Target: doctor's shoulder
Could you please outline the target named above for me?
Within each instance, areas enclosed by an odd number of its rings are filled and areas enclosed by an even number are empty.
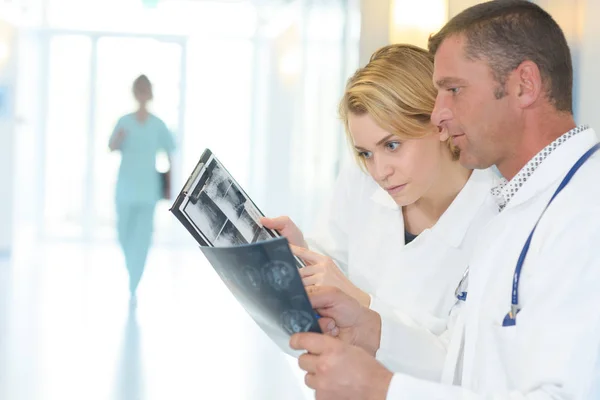
[[[498,200],[493,196],[493,191],[507,181],[500,174],[494,167],[480,170],[474,170],[470,179],[475,188],[473,189],[477,195],[476,197],[479,199],[478,204],[473,204],[473,206],[478,206],[483,214],[491,218],[499,213]]]
[[[117,122],[116,126],[117,126],[124,129],[129,130],[131,129],[133,124],[136,122],[136,118],[135,113],[129,113],[120,117]]]
[[[483,187],[489,192],[495,187],[496,187],[505,181],[495,166],[480,170],[473,170],[473,176],[479,183]]]
[[[565,186],[564,190],[558,195],[546,212],[544,218],[555,220],[554,223],[569,223],[573,219],[585,219],[584,215],[588,214],[590,219],[587,221],[593,224],[600,223],[600,221],[594,219],[598,215],[597,211],[600,207],[600,153],[598,153],[590,158],[573,177],[569,184]],[[546,196],[556,188],[551,187]]]
[[[166,123],[159,117],[155,114],[154,113],[150,113],[149,115],[149,119],[155,124],[158,126],[166,128]]]
[[[120,128],[123,127],[124,124],[126,124],[129,116],[129,114],[127,114],[119,117],[116,122],[115,125],[116,128]]]
[[[503,178],[493,169],[490,168],[481,170],[474,170],[469,183],[473,185],[469,192],[469,208],[462,217],[468,219],[468,226],[463,243],[463,247],[472,248],[478,242],[480,235],[486,231],[486,227],[499,213],[499,208],[498,201],[492,193],[492,190],[503,183]]]
[[[366,196],[371,196],[374,191],[379,187],[375,181],[363,167],[355,160],[350,159],[344,162],[337,177],[334,191],[336,191],[338,196],[343,195],[347,200],[355,202]]]

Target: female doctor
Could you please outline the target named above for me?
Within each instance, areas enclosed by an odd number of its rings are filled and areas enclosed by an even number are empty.
[[[155,167],[157,152],[163,151],[170,155],[175,149],[174,139],[163,121],[149,112],[147,106],[153,97],[152,84],[145,75],[141,75],[133,83],[133,94],[139,106],[137,111],[126,115],[120,118],[109,140],[110,151],[120,151],[122,155],[116,190],[116,203],[118,238],[124,254],[129,277],[130,300],[133,306],[136,302],[136,292],[144,270],[152,236],[155,205],[162,197],[166,197],[166,187],[162,187],[159,174]]]
[[[305,285],[335,286],[354,297],[362,304],[378,310],[388,308],[399,310],[411,320],[435,333],[445,331],[449,312],[456,300],[455,291],[466,269],[468,260],[479,232],[498,211],[490,192],[498,183],[497,175],[490,170],[473,171],[463,168],[458,161],[458,152],[449,141],[441,140],[439,130],[430,120],[437,92],[432,82],[433,58],[426,50],[409,45],[395,44],[378,50],[365,67],[358,70],[349,80],[339,108],[341,118],[345,125],[347,136],[358,162],[345,167],[338,178],[331,201],[318,221],[314,234],[305,241],[302,233],[288,217],[262,219],[265,226],[277,230],[290,241],[294,253],[306,261],[308,266],[300,270]]]

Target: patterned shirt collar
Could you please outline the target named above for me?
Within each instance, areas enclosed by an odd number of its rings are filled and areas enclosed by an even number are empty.
[[[502,177],[500,185],[491,189],[492,194],[497,202],[501,212],[518,191],[541,164],[552,152],[569,139],[579,133],[588,129],[588,125],[580,125],[564,134],[548,145],[528,162],[518,173],[512,180],[508,181]]]

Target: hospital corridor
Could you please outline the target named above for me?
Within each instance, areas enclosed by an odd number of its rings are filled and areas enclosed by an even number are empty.
[[[229,279],[198,248],[207,230],[172,213],[175,200],[190,202],[222,243],[252,245],[269,236],[259,217],[289,216],[285,229],[293,229],[300,251],[283,241],[288,259],[301,264],[292,252],[307,251],[308,267],[318,265],[336,276],[325,283],[353,281],[350,290],[338,290],[368,312],[378,312],[375,294],[414,307],[414,318],[436,334],[445,327],[456,293],[466,299],[468,278],[463,247],[476,241],[486,219],[499,211],[475,214],[501,173],[495,167],[473,173],[460,165],[454,139],[432,122],[436,91],[433,84],[434,58],[426,48],[429,35],[467,8],[484,2],[473,0],[0,0],[0,400],[302,400],[316,398],[290,348],[280,349],[238,290],[249,280],[256,292],[270,284],[274,296],[257,301],[276,329],[284,330],[285,340],[314,323],[312,332],[323,331],[305,286],[324,286],[281,261],[270,275],[249,267],[252,261],[240,260],[240,277]],[[549,11],[563,29],[573,57],[573,114],[578,123],[600,130],[597,96],[600,86],[597,74],[600,0],[539,0],[531,2]],[[393,140],[396,125],[375,123],[367,107],[352,109],[352,90],[362,79],[357,70],[370,79],[421,79],[405,92],[392,85],[381,91],[393,96],[396,89],[419,103],[401,108],[403,99],[377,103],[409,115],[408,131],[425,124],[434,133]],[[442,210],[428,226],[410,223],[402,192],[412,181],[369,162],[379,148],[401,167],[421,178],[435,170],[452,175],[439,186],[454,184]],[[429,139],[432,157],[398,157],[405,142]],[[379,60],[418,65],[396,74],[358,70]],[[213,187],[199,178],[209,167],[196,165],[208,149],[220,163]],[[406,160],[422,163],[440,158],[451,167],[408,167]],[[269,307],[278,301],[293,310],[299,304],[306,308],[296,314]],[[352,134],[350,125],[364,124],[363,137]],[[297,293],[284,298],[291,281],[297,283]],[[397,258],[411,266],[396,270]],[[191,194],[192,184],[198,186],[196,199]],[[578,137],[592,134],[582,127]],[[205,194],[211,187],[216,200]]]

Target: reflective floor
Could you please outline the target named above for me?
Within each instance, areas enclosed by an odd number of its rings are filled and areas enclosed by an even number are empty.
[[[114,244],[91,244],[52,242],[37,243],[28,239],[18,239],[12,259],[0,259],[0,399],[14,400],[45,399],[69,400],[206,399],[303,399],[312,397],[310,391],[303,387],[303,379],[294,359],[282,353],[259,329],[229,293],[197,249],[153,248],[139,291],[137,308],[129,307],[126,273],[119,248]]]

